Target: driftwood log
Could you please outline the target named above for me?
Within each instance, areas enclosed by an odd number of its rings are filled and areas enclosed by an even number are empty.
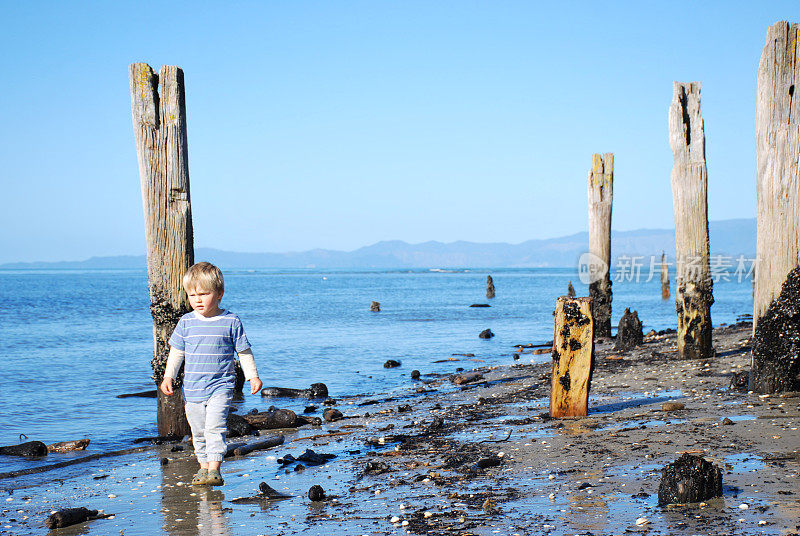
[[[327,386],[323,383],[312,383],[309,389],[300,389],[277,387],[267,387],[261,390],[261,396],[266,397],[306,398],[314,399],[319,398],[328,398],[328,391]]]
[[[588,399],[594,363],[594,340],[591,298],[570,298],[561,296],[557,300],[556,306],[554,346],[552,352],[553,357],[550,402],[550,416],[554,418],[587,416],[588,412]]]
[[[68,441],[54,443],[47,445],[47,451],[50,452],[60,453],[85,450],[88,447],[90,440],[86,438],[78,440]]]
[[[30,441],[14,445],[0,446],[0,454],[5,455],[29,457],[35,457],[46,456],[48,453],[47,445],[40,441]]]
[[[707,358],[714,356],[712,344],[712,325],[710,309],[713,301],[709,262],[709,243],[707,205],[707,180],[704,125],[700,112],[700,82],[684,83],[674,82],[672,102],[669,111],[669,137],[674,159],[674,165],[671,175],[674,211],[676,254],[676,309],[678,320],[678,357],[686,359]]]
[[[143,391],[141,392],[129,393],[117,395],[116,398],[122,399],[135,397],[138,398],[157,398],[157,390],[153,390]]]
[[[611,337],[612,285],[610,272],[611,260],[611,224],[613,189],[614,156],[611,152],[603,155],[594,154],[592,168],[588,176],[589,236],[589,250],[591,261],[590,272],[589,295],[592,299],[592,316],[594,323],[594,335],[598,337]]]
[[[754,278],[754,340],[750,389],[761,394],[800,389],[800,315],[798,309],[797,271],[800,266],[800,94],[800,24],[781,21],[768,28],[758,70],[756,118],[757,168],[757,267]]]
[[[78,508],[70,508],[57,511],[49,516],[44,523],[47,528],[52,529],[62,528],[81,523],[90,520],[106,518],[110,517],[114,514],[100,514],[98,510],[91,510],[84,507]]]
[[[173,66],[162,66],[158,75],[146,63],[136,63],[129,66],[129,76],[133,122],[139,167],[146,234],[148,279],[154,339],[153,378],[157,386],[162,382],[169,349],[168,340],[180,317],[191,309],[182,285],[182,277],[194,262],[193,233],[190,199],[184,76],[180,68]],[[186,420],[182,392],[182,370],[173,383],[174,395],[168,396],[158,390],[158,431],[160,435],[178,434],[185,435],[191,432]]]
[[[258,450],[263,450],[275,447],[284,443],[285,439],[284,435],[274,435],[256,441],[231,443],[227,446],[225,455],[226,457],[235,456],[242,456]]]

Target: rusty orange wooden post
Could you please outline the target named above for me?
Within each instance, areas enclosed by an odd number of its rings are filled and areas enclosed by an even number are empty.
[[[554,418],[579,417],[588,415],[588,398],[594,362],[594,324],[592,316],[592,299],[587,297],[573,298],[562,296],[557,299],[555,318],[555,326],[550,403],[550,416]]]

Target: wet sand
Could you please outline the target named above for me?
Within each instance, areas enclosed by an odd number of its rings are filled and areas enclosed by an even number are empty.
[[[174,453],[171,445],[155,446],[146,452],[99,460],[56,471],[0,481],[3,497],[0,534],[47,534],[43,521],[53,509],[84,506],[116,515],[52,532],[58,534],[276,535],[281,534],[537,534],[791,534],[800,532],[800,398],[791,394],[767,396],[736,392],[728,389],[733,373],[749,368],[749,326],[715,329],[716,358],[702,361],[675,361],[675,336],[646,337],[644,345],[623,355],[613,351],[610,342],[598,343],[588,418],[550,421],[547,417],[550,367],[549,356],[523,353],[518,361],[512,360],[514,348],[509,348],[509,365],[480,369],[485,380],[460,387],[427,372],[391,399],[337,398],[337,406],[348,418],[338,422],[286,431],[284,445],[223,463],[224,487],[209,489],[184,485],[196,470],[189,445]],[[696,452],[723,467],[723,497],[700,504],[664,508],[656,505],[661,468],[684,452]],[[282,467],[276,459],[290,453],[297,458],[306,449],[338,455],[324,465],[295,470],[297,463]],[[232,499],[256,495],[262,480],[291,499],[240,504]],[[306,493],[318,483],[330,498],[312,503]],[[663,411],[663,402],[682,402],[686,409]],[[475,462],[492,457],[497,465],[480,469]],[[475,363],[463,356],[460,365],[469,370]]]

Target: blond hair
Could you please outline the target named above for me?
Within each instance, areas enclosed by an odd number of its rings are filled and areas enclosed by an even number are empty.
[[[182,282],[184,287],[187,291],[197,288],[214,291],[220,293],[224,291],[224,281],[222,273],[219,268],[212,264],[207,262],[199,262],[190,267],[184,276]]]

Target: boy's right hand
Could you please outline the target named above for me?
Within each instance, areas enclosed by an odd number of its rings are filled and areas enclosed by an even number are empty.
[[[173,385],[173,379],[169,377],[165,377],[162,382],[160,386],[161,391],[166,395],[170,396],[174,394],[172,383]]]

